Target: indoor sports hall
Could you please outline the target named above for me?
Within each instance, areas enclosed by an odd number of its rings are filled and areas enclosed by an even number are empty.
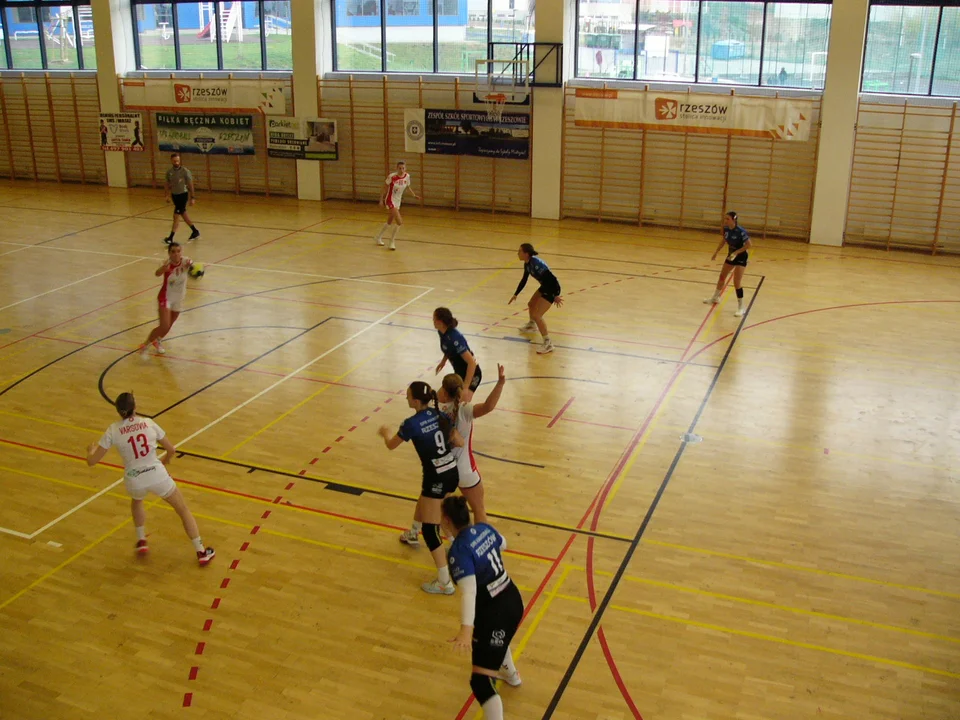
[[[807,2],[424,0],[188,2],[0,0],[0,719],[460,720],[464,718],[596,720],[957,719],[960,712],[960,6],[951,0]],[[455,652],[464,586],[448,596],[420,589],[438,573],[427,547],[398,541],[414,520],[423,472],[412,442],[389,452],[384,443],[411,414],[410,383],[441,384],[435,308],[449,307],[482,372],[473,407],[501,393],[470,436],[490,526],[506,541],[501,564],[523,599],[523,618],[508,644],[523,684],[497,682],[494,700],[474,698],[470,652]],[[155,493],[145,499],[147,552],[139,553],[124,458],[111,448],[93,468],[86,461],[118,416],[113,403],[126,392],[176,447],[168,469],[215,557],[200,567],[174,508]],[[158,347],[145,342],[164,310],[172,215],[186,192],[175,238],[191,268],[180,314]],[[517,292],[537,256],[561,285],[561,306],[552,305],[536,274]],[[167,202],[174,150],[191,179]],[[549,331],[524,331],[531,294]]]

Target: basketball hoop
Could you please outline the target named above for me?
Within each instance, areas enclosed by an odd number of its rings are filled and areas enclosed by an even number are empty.
[[[491,122],[500,122],[504,111],[507,99],[507,95],[502,93],[487,93],[483,97],[486,108],[487,120]]]

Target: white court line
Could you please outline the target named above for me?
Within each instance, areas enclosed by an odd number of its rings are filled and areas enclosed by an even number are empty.
[[[0,252],[0,257],[15,253],[20,252],[32,246],[26,244],[12,243],[4,243],[2,244],[17,245],[21,246],[16,249],[1,253]]]
[[[277,381],[198,430],[179,442],[178,447],[190,441],[234,414],[248,405],[358,337],[384,322],[410,305],[418,301],[434,289],[428,288],[417,296],[391,311],[300,367],[292,371]],[[114,488],[124,481],[121,478],[73,508],[29,535],[1,528],[0,530],[31,540]]]
[[[0,533],[4,533],[25,539],[31,539],[33,536],[17,531],[2,527],[0,527]]]
[[[212,262],[202,262],[205,266],[257,272],[268,272],[273,273],[362,283],[394,286],[417,289],[435,289],[431,286],[417,285],[368,279],[329,275],[265,268],[241,266]],[[45,245],[41,246],[1,241],[0,244],[19,246],[19,250],[9,251],[15,252],[29,248],[59,251],[86,253],[112,256],[145,259],[156,259],[162,257],[163,253],[147,256],[89,250],[74,248],[64,248]],[[1,256],[10,253],[0,253]],[[411,275],[416,271],[410,271]]]
[[[74,252],[119,257],[146,259],[157,259],[162,253],[158,251],[155,255],[149,256],[120,253],[101,251],[95,251],[84,249],[59,247],[47,245],[38,245],[5,241],[0,241],[0,244],[6,245],[19,246],[20,249],[0,254],[0,256],[27,249],[37,249],[67,252]]]
[[[204,265],[219,267],[260,272],[270,272],[275,273],[336,280],[364,283],[395,286],[408,288],[433,290],[434,288],[430,286],[416,285],[386,281],[382,281],[360,278],[334,276],[319,274],[263,268],[240,266],[209,262]],[[410,275],[416,271],[411,270]]]
[[[44,292],[7,305],[0,308],[1,311],[14,307],[21,304],[70,287],[87,281],[130,265],[140,262],[142,259],[136,259],[129,262],[92,275]]]

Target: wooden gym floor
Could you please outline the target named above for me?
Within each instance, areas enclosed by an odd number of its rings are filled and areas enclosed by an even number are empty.
[[[408,415],[401,393],[414,378],[431,379],[440,354],[429,316],[436,305],[452,306],[490,381],[502,362],[509,378],[498,412],[478,422],[475,439],[490,508],[511,545],[507,564],[529,607],[513,648],[525,685],[501,688],[507,717],[575,719],[960,718],[960,360],[960,260],[758,239],[746,278],[749,315],[739,321],[731,288],[715,311],[701,303],[716,282],[715,234],[408,207],[396,254],[372,244],[382,214],[374,205],[203,195],[193,214],[204,236],[185,253],[208,264],[161,356],[142,359],[134,351],[155,321],[156,277],[170,212],[156,191],[0,183],[0,527],[0,718],[449,719],[470,717],[467,659],[448,649],[458,624],[458,599],[423,595],[418,584],[432,575],[428,552],[401,546],[396,537],[410,519],[420,475],[412,447],[386,452],[374,430]],[[173,512],[154,502],[148,509],[149,560],[135,560],[129,507],[116,465],[88,469],[81,457],[115,416],[106,399],[131,389],[185,452],[171,467],[218,558],[200,570]],[[515,247],[533,241],[561,280],[567,304],[547,316],[558,351],[543,358],[515,332],[524,319],[506,304],[521,274]]]

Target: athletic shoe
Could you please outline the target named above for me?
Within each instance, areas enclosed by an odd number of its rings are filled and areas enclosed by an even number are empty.
[[[532,321],[529,321],[518,329],[521,332],[534,332],[537,328],[536,324]]]
[[[747,310],[741,307],[736,310],[734,314],[737,317],[741,317],[745,315],[746,311]]]
[[[188,239],[188,241],[192,241],[196,239],[200,238],[200,234],[199,230],[193,230],[191,234]]]
[[[139,352],[142,357],[146,357],[148,356],[149,346],[148,344],[144,343],[139,348]]]
[[[385,245],[382,238],[382,237],[377,236],[379,237],[374,238],[376,239],[376,244],[381,247]]]
[[[197,551],[197,558],[200,566],[204,566],[210,562],[215,556],[215,550],[211,547],[207,547],[203,552]]]
[[[704,305],[705,304],[718,304],[719,302],[719,297],[715,295],[709,298],[703,300]]]
[[[165,354],[165,350],[160,340],[158,339],[153,342],[153,346],[155,350],[158,354]]]
[[[412,531],[412,528],[402,532],[399,538],[400,542],[414,548],[419,548],[420,544],[418,534]]]
[[[396,250],[396,246],[395,239],[391,239],[391,241],[389,247],[390,250]]]
[[[435,594],[452,595],[455,591],[455,585],[451,582],[446,585],[441,584],[437,578],[421,585],[422,590],[430,594]]]
[[[550,353],[554,351],[554,346],[551,341],[547,340],[537,349],[537,354],[541,354],[541,355]]]
[[[509,675],[501,671],[498,677],[512,687],[520,687],[523,683],[518,671],[513,674],[514,675]]]
[[[137,554],[142,555],[146,554],[149,550],[147,540],[143,539],[144,540],[138,540],[135,547]]]
[[[169,245],[173,243],[173,238],[172,236],[168,236],[163,239],[164,244]]]

